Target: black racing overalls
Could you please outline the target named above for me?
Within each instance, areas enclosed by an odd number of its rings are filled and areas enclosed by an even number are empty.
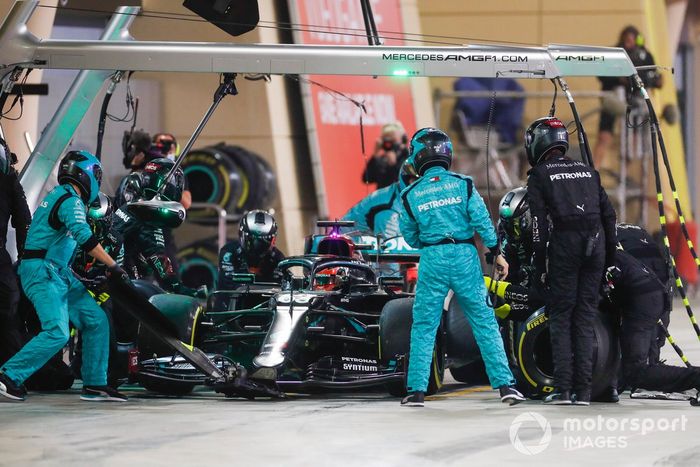
[[[549,315],[552,353],[558,357],[554,359],[554,385],[560,391],[589,392],[591,388],[593,349],[593,319],[598,308],[600,286],[605,265],[613,263],[616,240],[615,229],[615,213],[600,182],[599,174],[591,167],[563,156],[553,156],[537,165],[529,172],[528,189],[532,221],[535,280],[539,280],[546,271],[547,281],[546,310]]]

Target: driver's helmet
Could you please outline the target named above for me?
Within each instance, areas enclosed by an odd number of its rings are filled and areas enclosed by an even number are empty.
[[[353,258],[356,250],[353,241],[348,237],[344,235],[332,234],[320,240],[317,249],[317,253],[321,255],[328,255]]]
[[[348,268],[344,267],[335,267],[331,268],[322,269],[315,274],[314,281],[312,285],[312,290],[323,291],[331,291],[336,290],[341,287],[343,282],[348,274]]]
[[[499,204],[499,225],[503,230],[509,242],[519,242],[522,238],[526,239],[531,237],[531,230],[532,224],[527,191],[527,187],[521,187],[510,191],[503,197]]]
[[[95,200],[89,205],[87,215],[87,220],[96,238],[101,239],[104,237],[109,230],[112,224],[112,215],[114,211],[113,204],[111,198],[104,193],[100,192]]]
[[[240,222],[239,229],[239,240],[242,248],[249,257],[260,257],[272,249],[275,245],[278,227],[274,217],[266,211],[260,210],[252,210],[245,214]]]

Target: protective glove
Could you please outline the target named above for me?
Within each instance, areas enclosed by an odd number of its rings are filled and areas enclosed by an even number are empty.
[[[606,268],[605,275],[606,280],[613,283],[621,278],[622,272],[617,266],[610,266]]]
[[[600,292],[608,301],[612,302],[612,294],[615,288],[615,280],[619,279],[622,270],[615,266],[611,266],[606,269],[601,286]]]
[[[129,277],[125,270],[123,270],[119,264],[115,262],[114,264],[106,268],[106,274],[108,278],[121,280],[125,282],[129,280]]]

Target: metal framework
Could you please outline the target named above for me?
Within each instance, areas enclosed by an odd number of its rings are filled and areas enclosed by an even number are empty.
[[[0,29],[0,62],[6,66],[19,66],[36,68],[228,73],[309,74],[383,76],[466,76],[481,77],[514,76],[550,79],[569,76],[631,76],[637,72],[623,49],[615,48],[565,45],[551,45],[547,47],[526,47],[473,45],[458,47],[276,45],[187,42],[63,40],[40,39],[27,30],[26,23],[38,5],[38,0],[17,0]]]
[[[0,66],[4,68],[73,69],[82,70],[34,150],[22,174],[30,205],[34,206],[43,194],[55,166],[99,90],[115,71],[146,71],[171,72],[296,74],[429,77],[433,76],[510,77],[553,80],[562,88],[575,114],[575,104],[563,78],[570,76],[634,76],[636,71],[626,52],[620,48],[567,45],[550,45],[546,47],[526,47],[474,45],[459,47],[276,45],[197,42],[162,42],[133,40],[128,29],[139,9],[132,7],[123,7],[117,10],[100,40],[59,40],[39,38],[28,30],[26,24],[39,4],[39,0],[16,0],[0,28]],[[13,74],[8,72],[2,85],[7,88],[7,81]]]

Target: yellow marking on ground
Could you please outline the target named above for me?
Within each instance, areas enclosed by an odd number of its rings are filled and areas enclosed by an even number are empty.
[[[489,386],[476,386],[472,387],[448,392],[441,393],[430,396],[426,396],[426,400],[436,400],[449,398],[471,394],[481,392],[491,391],[493,389]]]

